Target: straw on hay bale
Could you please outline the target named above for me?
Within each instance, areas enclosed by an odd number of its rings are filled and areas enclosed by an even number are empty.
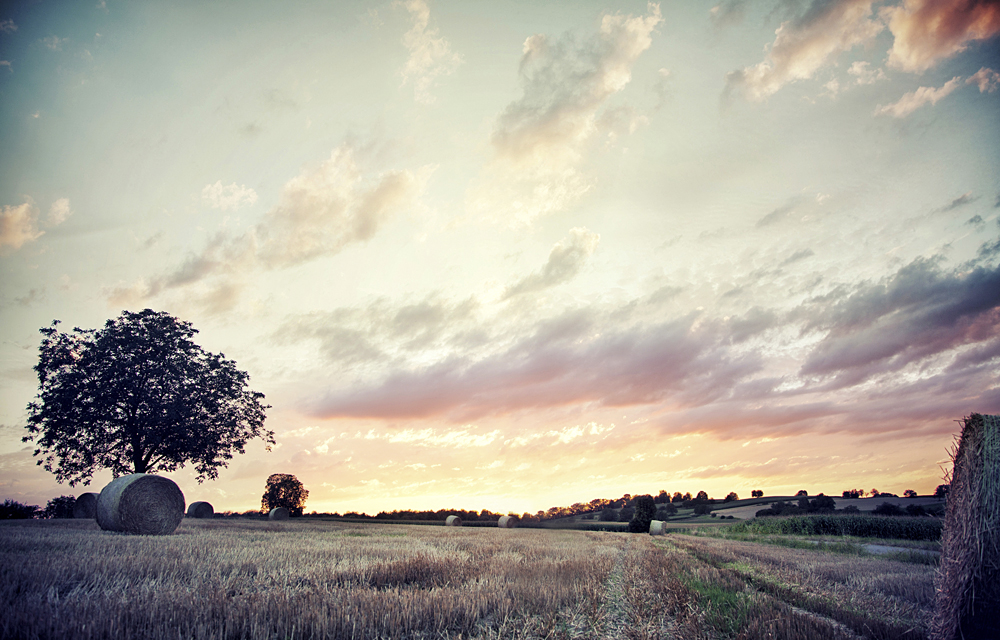
[[[95,519],[99,494],[90,492],[83,494],[76,498],[73,507],[73,518],[80,519]]]
[[[666,522],[658,520],[652,520],[650,524],[649,533],[651,535],[665,535],[665,530]]]
[[[278,507],[271,510],[268,516],[269,520],[287,520],[290,514],[288,509],[285,507]]]
[[[942,540],[942,550],[936,588],[936,608],[930,631],[931,640],[954,640],[958,638],[1000,638],[1000,560],[1000,416],[973,414],[963,420],[963,429],[958,445],[951,450],[953,461]]]
[[[190,504],[187,511],[187,517],[197,518],[201,519],[214,517],[214,509],[212,505],[205,501],[197,501]]]
[[[499,528],[504,528],[509,529],[516,528],[518,524],[518,518],[515,516],[506,515],[499,518],[498,523]]]
[[[102,490],[97,503],[97,522],[103,530],[149,535],[164,535],[172,533],[184,517],[185,498],[179,487],[171,479],[149,474],[130,474],[115,479]]]
[[[445,526],[449,526],[462,527],[462,521],[460,517],[454,515],[446,517]]]

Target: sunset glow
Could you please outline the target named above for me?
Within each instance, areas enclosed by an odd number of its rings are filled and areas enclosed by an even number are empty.
[[[0,17],[0,497],[41,505],[54,496],[100,490],[112,477],[102,471],[89,488],[58,485],[22,441],[27,405],[35,397],[39,329],[52,323],[96,329],[125,309],[153,308],[194,323],[199,345],[232,358],[266,397],[276,448],[255,441],[214,480],[198,485],[190,468],[171,474],[190,502],[205,499],[219,511],[257,509],[269,474],[295,474],[309,491],[306,512],[457,508],[520,512],[657,491],[780,495],[864,489],[934,491],[962,416],[1000,410],[1000,4],[949,0],[714,2],[251,2],[171,3],[106,1],[86,3],[6,3]]]

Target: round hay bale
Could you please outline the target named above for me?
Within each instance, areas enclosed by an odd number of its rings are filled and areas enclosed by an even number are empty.
[[[649,535],[665,535],[665,521],[656,520],[652,520],[650,524],[649,531]]]
[[[214,518],[214,508],[210,503],[203,501],[197,501],[190,504],[187,511],[187,517],[198,518]]]
[[[445,524],[446,526],[461,527],[462,525],[462,521],[460,517],[453,515],[447,517]]]
[[[172,480],[159,476],[147,474],[132,474],[116,478],[103,489],[97,502],[97,520],[100,527],[104,530],[146,535],[164,535],[172,533],[184,517],[185,500],[182,492]]]
[[[516,516],[505,515],[500,517],[498,524],[499,528],[504,528],[508,529],[517,528],[518,520]]]
[[[284,507],[278,507],[271,510],[268,516],[269,520],[287,520],[289,517],[289,510]]]
[[[83,494],[76,498],[73,507],[73,518],[80,519],[95,519],[97,511],[98,493],[89,492]]]

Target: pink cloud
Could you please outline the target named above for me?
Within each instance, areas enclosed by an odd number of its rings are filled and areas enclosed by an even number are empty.
[[[895,39],[888,58],[888,65],[905,71],[921,72],[935,65],[938,61],[952,56],[964,50],[973,42],[987,40],[1000,33],[1000,3],[988,0],[906,0],[899,6],[884,8],[881,13]]]

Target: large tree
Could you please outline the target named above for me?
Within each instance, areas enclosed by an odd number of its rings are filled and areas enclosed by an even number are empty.
[[[266,512],[279,507],[287,508],[291,516],[301,516],[309,493],[295,476],[290,474],[272,474],[268,479],[262,499],[262,510]]]
[[[198,482],[217,477],[219,468],[226,466],[235,453],[243,453],[246,442],[261,437],[269,448],[275,442],[273,432],[264,429],[265,413],[269,406],[262,403],[264,395],[248,388],[249,376],[223,355],[207,352],[191,340],[197,331],[190,324],[163,312],[148,309],[138,312],[124,312],[99,330],[74,328],[72,332],[59,332],[56,321],[39,331],[43,334],[37,371],[40,387],[36,400],[29,404],[26,442],[35,441],[38,464],[54,474],[59,482],[88,484],[95,470],[108,468],[117,476],[133,473],[171,472],[191,462],[198,473]]]

